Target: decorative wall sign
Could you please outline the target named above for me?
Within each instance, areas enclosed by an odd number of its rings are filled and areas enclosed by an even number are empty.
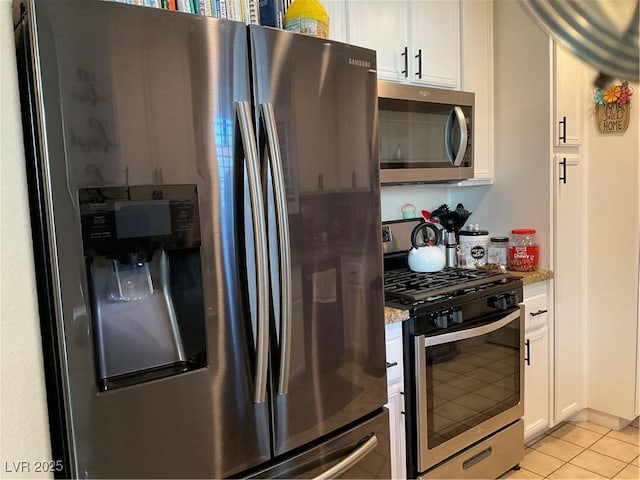
[[[633,94],[633,90],[629,86],[627,81],[619,85],[612,85],[606,89],[601,89],[597,90],[594,96],[595,105],[595,117],[597,126],[601,134],[623,134],[627,129],[629,124],[631,104],[630,99]]]

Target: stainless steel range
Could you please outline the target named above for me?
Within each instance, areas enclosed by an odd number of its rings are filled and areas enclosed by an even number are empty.
[[[415,273],[407,267],[407,251],[410,247],[410,232],[421,220],[413,219],[383,223],[383,241],[385,256],[384,284],[386,305],[410,311],[410,319],[403,323],[407,468],[408,478],[495,478],[519,464],[523,454],[523,407],[524,327],[520,304],[522,300],[522,281],[505,273],[471,269],[448,268],[436,273]]]

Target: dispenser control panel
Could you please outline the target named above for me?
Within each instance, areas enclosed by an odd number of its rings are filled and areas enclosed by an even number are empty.
[[[196,185],[146,185],[136,186],[84,188],[79,190],[79,198],[84,252],[86,257],[105,256],[109,257],[141,252],[149,252],[160,249],[167,250],[200,246],[200,231],[197,189]]]

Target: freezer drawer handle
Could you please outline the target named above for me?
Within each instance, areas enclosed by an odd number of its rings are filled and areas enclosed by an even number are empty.
[[[278,394],[282,395],[288,393],[288,386],[290,370],[291,337],[292,321],[292,297],[291,262],[289,229],[287,211],[287,202],[282,157],[279,145],[275,116],[272,104],[263,102],[261,109],[266,132],[271,170],[273,177],[279,252],[280,296],[281,313],[280,326],[280,369],[278,383]]]
[[[314,478],[313,480],[324,480],[333,479],[348,470],[354,466],[377,446],[378,440],[374,433],[370,438],[354,451],[335,465]]]
[[[269,339],[268,306],[268,294],[269,290],[268,276],[267,239],[265,217],[258,164],[257,145],[254,134],[250,104],[246,101],[236,102],[236,110],[242,142],[249,186],[249,192],[255,241],[257,312],[257,334],[254,403],[263,403],[266,399],[266,394]]]

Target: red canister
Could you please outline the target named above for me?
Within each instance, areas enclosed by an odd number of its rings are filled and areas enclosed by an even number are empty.
[[[508,269],[515,271],[537,271],[539,262],[539,247],[537,242],[536,229],[525,229],[513,229],[511,232],[510,241],[508,249]]]

